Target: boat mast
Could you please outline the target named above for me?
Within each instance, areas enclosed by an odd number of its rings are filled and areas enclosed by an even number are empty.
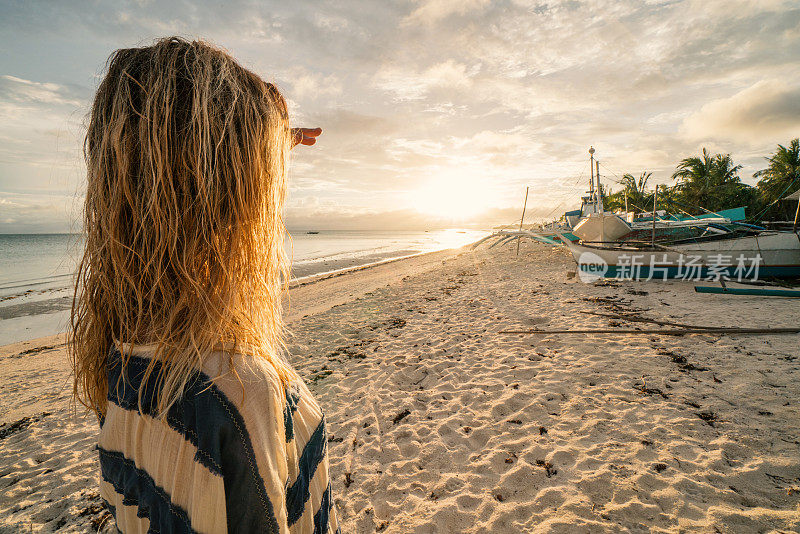
[[[657,202],[658,194],[657,183],[654,189],[654,200],[652,216],[652,228],[651,245],[655,245],[656,229],[656,220]]]
[[[596,204],[597,210],[598,208],[598,213],[602,213],[604,210],[603,206],[602,191],[600,181],[599,164],[599,160],[595,160],[595,167],[596,171],[595,172],[597,183],[597,188],[596,188],[598,199]]]
[[[590,188],[589,193],[591,202],[594,204],[595,212],[597,207],[595,191],[594,190],[594,168],[595,168],[593,155],[595,150],[591,145],[589,150],[590,158]]]

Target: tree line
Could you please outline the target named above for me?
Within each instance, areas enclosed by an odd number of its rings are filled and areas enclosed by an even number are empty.
[[[800,188],[800,141],[796,137],[786,146],[779,144],[775,152],[766,158],[767,166],[753,175],[759,179],[755,187],[742,183],[739,173],[742,167],[734,164],[730,154],[710,154],[704,147],[701,156],[688,157],[681,160],[672,176],[674,183],[657,185],[657,207],[673,213],[682,213],[694,215],[745,206],[748,218],[763,220],[793,220],[797,204],[780,200]],[[611,191],[603,197],[604,208],[611,211],[622,210],[645,212],[653,209],[655,190],[647,187],[653,173],[644,171],[637,178],[626,172],[618,182],[623,188],[616,192]]]

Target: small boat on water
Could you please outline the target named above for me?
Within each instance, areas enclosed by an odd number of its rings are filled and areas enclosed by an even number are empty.
[[[800,234],[795,232],[757,231],[743,230],[733,235],[711,235],[674,242],[667,245],[652,243],[590,244],[564,241],[575,259],[582,277],[633,279],[658,279],[677,278],[695,280],[713,280],[724,278],[735,280],[752,280],[761,277],[800,277]]]
[[[307,235],[314,235],[319,234],[319,231],[307,231]]]

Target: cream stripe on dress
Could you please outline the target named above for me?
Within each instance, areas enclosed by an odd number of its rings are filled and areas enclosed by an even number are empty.
[[[198,532],[211,534],[227,532],[227,521],[224,482],[223,477],[213,473],[206,467],[195,460],[197,448],[180,433],[162,422],[134,411],[126,410],[109,401],[108,409],[98,442],[99,447],[108,451],[118,452],[135,462],[136,466],[149,474],[157,486],[161,488],[169,495],[172,502],[187,512],[193,529]]]
[[[327,452],[317,467],[309,486],[309,496],[299,520],[287,531],[288,521],[286,503],[286,482],[291,486],[298,476],[298,462],[309,439],[324,416],[304,383],[299,383],[300,398],[294,416],[294,439],[286,443],[284,415],[285,404],[284,393],[280,388],[281,381],[269,364],[262,364],[238,354],[215,352],[205,358],[202,371],[211,378],[218,390],[215,394],[222,394],[235,406],[245,423],[245,430],[253,446],[255,458],[254,475],[262,479],[276,519],[281,531],[286,533],[313,532],[314,526],[313,522],[329,480]],[[135,346],[132,351],[130,346],[121,346],[137,356],[152,357],[154,346]],[[330,511],[328,527],[330,532],[335,532],[338,526],[335,508]],[[194,529],[196,513],[202,515],[200,508],[194,507],[189,512]],[[236,374],[230,372],[229,362],[232,357]],[[223,496],[217,503],[224,507],[224,489]],[[151,469],[144,469],[153,475]]]
[[[237,377],[229,371],[229,354],[214,352],[204,361],[203,372],[213,379],[214,384],[236,408],[244,421],[247,433],[252,444],[255,457],[255,476],[261,478],[272,506],[274,515],[282,532],[286,532],[287,519],[286,500],[284,483],[288,475],[288,468],[285,443],[284,406],[284,393],[277,388],[281,382],[276,373],[266,365],[260,365],[251,360],[246,362],[240,354],[233,355]]]
[[[138,507],[125,505],[123,503],[123,496],[116,492],[111,484],[101,479],[100,482],[100,496],[115,508],[115,517],[117,528],[122,532],[129,534],[146,534],[150,528],[150,523],[147,517],[142,518],[137,516]]]
[[[290,529],[292,533],[310,533],[314,531],[314,517],[319,509],[322,497],[327,488],[329,482],[328,461],[324,461],[319,464],[311,481],[309,487],[310,497],[300,518]],[[335,523],[335,513],[332,509],[329,516],[329,527]],[[335,532],[336,528],[331,531]]]

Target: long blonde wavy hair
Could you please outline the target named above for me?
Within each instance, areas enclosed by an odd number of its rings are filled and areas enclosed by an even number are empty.
[[[281,358],[282,336],[281,302],[288,278],[288,263],[284,250],[283,200],[291,139],[286,102],[276,88],[237,63],[229,54],[204,42],[173,37],[159,40],[150,46],[117,50],[111,57],[93,103],[84,148],[88,180],[84,213],[86,248],[79,266],[71,316],[70,356],[74,374],[74,398],[101,416],[107,411],[107,356],[116,343],[157,346],[145,380],[158,368],[159,410],[162,416],[181,395],[187,381],[212,351],[223,349],[231,355],[241,352],[257,363],[271,365],[286,384],[295,375]]]

